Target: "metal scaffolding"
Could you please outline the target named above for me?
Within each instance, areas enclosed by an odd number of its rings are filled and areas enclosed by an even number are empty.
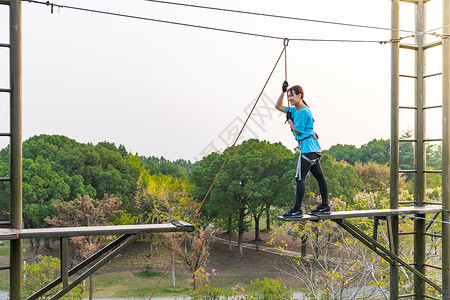
[[[64,295],[134,242],[140,233],[171,232],[189,232],[194,230],[193,225],[183,222],[178,222],[171,224],[158,224],[115,226],[76,227],[36,229],[22,229],[22,131],[21,54],[21,0],[0,0],[0,5],[9,5],[10,17],[10,39],[9,44],[0,43],[0,47],[9,48],[10,56],[10,88],[0,87],[0,93],[10,93],[10,132],[0,133],[0,137],[10,137],[10,177],[0,178],[1,181],[10,183],[10,222],[1,222],[1,225],[9,225],[11,229],[0,229],[0,240],[10,240],[10,265],[1,267],[0,270],[10,269],[10,292],[9,299],[14,300],[22,300],[23,239],[32,238],[59,238],[61,246],[61,276],[32,295],[28,299],[36,299],[62,282],[63,288],[51,299],[58,299]],[[73,268],[69,270],[68,265],[68,238],[72,236],[88,236],[91,235],[121,235],[121,236]],[[69,277],[75,274],[79,275],[69,284]]]
[[[449,185],[450,159],[450,47],[448,39],[450,32],[450,0],[443,0],[443,19],[441,40],[429,43],[425,41],[426,23],[426,4],[432,0],[392,0],[391,7],[391,129],[390,144],[390,209],[346,212],[334,212],[330,215],[316,216],[308,216],[294,221],[314,221],[330,219],[347,231],[390,264],[390,299],[439,299],[425,293],[427,284],[440,293],[445,300],[450,300],[450,209],[450,189]],[[403,44],[399,35],[400,2],[407,2],[415,6],[415,44]],[[442,205],[431,205],[426,199],[426,173],[442,173]],[[432,141],[442,141],[442,170],[428,171],[426,167],[426,143]],[[426,263],[426,236],[442,237],[442,266],[435,266]],[[442,105],[427,106],[426,99],[426,79],[432,77],[442,75]],[[442,138],[426,138],[426,112],[431,109],[442,109]],[[415,114],[414,129],[414,138],[401,140],[399,130],[399,109],[413,110]],[[414,201],[399,202],[399,177],[401,173],[414,173]],[[414,79],[415,94],[413,106],[399,106],[400,77]],[[399,170],[399,142],[408,142],[414,144],[414,170]],[[442,73],[426,74],[426,51],[430,49],[442,45]],[[399,257],[399,234],[403,235],[414,234],[414,263],[411,265]],[[398,277],[399,265],[414,274],[414,293],[405,295],[399,295],[399,288]],[[399,73],[400,49],[404,49],[415,52],[415,75]],[[374,218],[373,236],[369,236],[347,220],[355,217],[370,217]],[[413,215],[414,223],[414,231],[399,233],[399,216]],[[389,249],[384,246],[377,241],[378,224],[382,220],[386,221],[389,244]],[[427,277],[427,268],[434,268],[442,271],[442,287]],[[440,214],[442,214],[442,235],[427,232],[433,223]],[[425,214],[433,214],[432,218],[427,218]],[[413,206],[399,206],[412,204]]]
[[[450,160],[450,47],[448,38],[450,34],[450,0],[443,0],[443,32],[439,41],[427,44],[423,33],[426,31],[426,4],[432,0],[391,0],[391,134],[390,145],[391,149],[390,172],[390,209],[365,211],[337,212],[330,215],[317,217],[307,216],[297,221],[313,221],[329,219],[335,222],[384,259],[390,263],[390,299],[409,298],[418,299],[435,298],[425,293],[426,284],[430,285],[442,294],[442,299],[450,300],[450,189],[449,184]],[[22,229],[22,128],[21,89],[21,0],[0,0],[0,5],[10,6],[10,44],[0,44],[0,47],[10,48],[10,88],[0,87],[0,93],[10,93],[10,132],[0,133],[0,136],[10,137],[10,177],[0,179],[10,183],[11,216],[10,229],[0,230],[0,239],[10,239],[10,266],[0,267],[0,269],[10,269],[10,299],[17,300],[22,299],[22,252],[22,239],[33,237],[58,237],[61,242],[61,276],[29,299],[35,299],[59,283],[63,283],[63,289],[53,299],[57,299],[132,243],[140,232],[148,232],[193,231],[192,225],[186,223],[155,225],[121,226],[47,229]],[[442,139],[432,139],[442,141],[442,205],[428,205],[425,194],[426,187],[426,142],[431,141],[426,136],[426,110],[442,108]],[[118,239],[69,271],[67,260],[68,237],[76,235],[107,235],[110,234],[122,234]],[[426,222],[426,214],[433,214],[432,221],[442,214],[442,287],[426,277],[426,267],[437,267],[426,265],[425,256],[427,231],[433,221]],[[414,215],[414,262],[413,267],[398,256],[399,238],[399,220],[400,215]],[[399,34],[400,1],[415,5],[415,32],[415,44],[402,44]],[[415,177],[414,206],[400,207],[403,203],[399,202],[399,173],[413,173]],[[401,141],[399,135],[399,109],[412,109],[415,113],[415,139]],[[426,103],[426,78],[442,75],[442,105],[430,107]],[[402,108],[399,104],[399,77],[411,78],[415,83],[415,97],[414,106]],[[414,144],[415,154],[415,170],[399,170],[399,142],[410,142]],[[442,73],[434,74],[426,74],[426,50],[442,45]],[[414,295],[399,295],[398,271],[400,265],[414,274]],[[400,49],[407,49],[415,52],[415,75],[399,74]],[[374,235],[370,237],[347,220],[356,217],[374,217]],[[386,221],[389,239],[389,249],[377,242],[377,233],[378,225],[381,220]],[[89,269],[69,284],[69,277],[90,265]]]

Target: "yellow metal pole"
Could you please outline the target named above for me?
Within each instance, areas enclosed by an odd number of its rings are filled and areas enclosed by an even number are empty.
[[[450,147],[449,143],[450,139],[450,44],[449,46],[450,24],[450,0],[443,0],[443,31],[442,48],[443,52],[442,65],[442,118],[443,122],[442,139],[442,204],[443,208],[442,219],[444,222],[442,225],[442,273],[443,295],[442,299],[450,300],[450,226],[448,222],[450,222],[450,191],[449,184],[450,162]]]
[[[391,126],[390,149],[390,208],[398,208],[399,192],[399,39],[399,11],[400,5],[399,0],[392,0],[391,15],[391,37],[392,41],[391,46]],[[395,262],[390,265],[390,300],[397,300],[399,295],[398,282],[398,263]],[[392,227],[393,245],[391,245],[392,252],[398,255],[398,217],[394,217],[392,220]]]
[[[423,206],[425,201],[426,179],[424,170],[426,169],[426,153],[425,149],[426,127],[426,117],[424,108],[426,105],[425,80],[424,78],[426,57],[424,47],[424,35],[419,33],[416,37],[416,42],[417,48],[415,52],[415,73],[416,77],[415,82],[415,105],[416,109],[415,120],[415,168],[416,172],[414,185],[415,189],[414,194],[414,198],[416,206]],[[425,275],[426,269],[424,265],[426,254],[425,223],[425,214],[416,214],[418,218],[414,219],[414,261],[416,270]],[[426,8],[423,0],[419,0],[416,4],[415,27],[415,32],[425,32],[426,28]],[[425,289],[425,283],[420,276],[414,275],[414,285],[415,299],[424,299]]]
[[[11,130],[10,147],[10,174],[11,180],[10,185],[11,207],[11,228],[16,229],[22,228],[22,126],[21,73],[21,0],[11,0],[10,5],[10,81],[11,88],[10,115],[10,126]],[[10,300],[22,300],[22,267],[23,261],[22,244],[22,240],[12,240],[10,246]]]

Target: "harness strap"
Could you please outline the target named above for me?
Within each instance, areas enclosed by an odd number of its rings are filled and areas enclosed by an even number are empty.
[[[317,140],[318,140],[319,137],[318,136],[316,132],[313,132],[312,134],[304,138],[299,140],[297,138],[297,140],[299,143],[309,138],[313,138]]]
[[[312,165],[314,165],[319,161],[320,157],[313,159],[308,158],[306,155],[302,154],[301,157]]]

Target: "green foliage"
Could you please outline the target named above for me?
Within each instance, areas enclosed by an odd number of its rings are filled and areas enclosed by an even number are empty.
[[[207,272],[202,268],[201,268],[196,271],[195,276],[197,279],[198,284],[196,289],[192,290],[189,295],[191,300],[217,300],[222,299],[239,300],[250,299],[248,295],[244,296],[239,296],[239,292],[244,292],[244,289],[239,287],[239,285],[234,286],[231,291],[225,290],[221,288],[209,285],[210,276],[216,275],[214,268],[211,273]]]
[[[134,273],[134,275],[142,277],[160,277],[162,274],[162,272],[158,272],[149,270],[145,270],[140,272]]]
[[[257,279],[251,282],[251,284],[257,286],[259,291],[252,295],[251,299],[260,300],[282,300],[293,299],[293,292],[288,288],[282,284],[279,280],[265,278],[262,280]]]
[[[25,217],[32,220],[37,226],[42,226],[45,216],[53,216],[52,205],[57,200],[68,201],[79,196],[88,195],[92,198],[101,199],[106,193],[121,198],[125,207],[129,206],[129,201],[136,191],[136,184],[140,174],[140,169],[128,154],[124,146],[116,147],[113,143],[101,142],[96,145],[79,143],[64,136],[52,135],[41,135],[32,137],[23,143],[23,196]],[[9,176],[9,147],[0,151],[0,176]],[[9,205],[7,201],[9,193],[9,185],[3,182],[0,185],[0,209],[6,212]]]
[[[237,220],[237,228],[240,237],[250,228],[246,217],[249,213],[259,215],[269,206],[282,206],[291,205],[292,189],[288,187],[294,178],[289,176],[288,170],[294,167],[293,153],[280,144],[271,144],[265,141],[249,140],[235,147],[202,208],[202,216],[206,219],[205,223],[220,219],[215,225],[222,226],[226,224],[234,225],[235,221],[228,219],[231,217]],[[226,149],[222,154],[212,153],[201,160],[192,171],[191,179],[195,185],[193,192],[198,201],[202,201],[210,187],[212,182],[230,150]]]
[[[192,275],[192,283],[195,290],[197,286],[197,280],[196,276],[199,269],[204,267],[210,254],[211,241],[207,239],[205,231],[199,230],[198,234],[184,235],[184,242],[189,244],[189,250],[185,252],[180,246],[180,241],[175,237],[180,237],[180,234],[173,233],[169,235],[169,239],[171,243],[171,247],[175,252],[180,261],[185,265]]]
[[[363,190],[364,184],[358,176],[354,167],[344,162],[336,162],[325,150],[322,155],[322,160],[321,165],[327,181],[330,197],[337,197],[341,196],[348,200],[350,200],[358,193]],[[311,191],[315,195],[319,194],[318,186],[313,176],[308,176],[306,180],[307,191]],[[306,198],[305,204],[308,204],[308,198]]]
[[[60,276],[60,262],[58,258],[47,256],[38,256],[36,262],[32,264],[24,264],[23,298],[26,298],[30,296]],[[85,291],[83,285],[81,284],[76,286],[73,290],[60,299],[70,300],[81,299],[85,296]],[[49,299],[62,289],[62,284],[60,284],[38,299]]]
[[[355,171],[364,184],[364,190],[369,193],[371,192],[384,191],[388,189],[390,184],[390,170],[388,166],[379,164],[375,162],[369,162],[365,164],[358,162],[355,165]],[[405,186],[405,178],[400,176],[400,186],[403,187]]]
[[[381,165],[389,164],[390,148],[390,140],[375,139],[357,149],[354,145],[342,145],[340,144],[330,147],[329,154],[338,161],[344,161],[352,165],[356,165],[359,161],[363,166],[371,162]],[[399,168],[402,170],[414,170],[414,144],[410,142],[403,142],[399,144]],[[442,150],[440,144],[427,144],[426,149],[426,155],[427,169],[432,170],[440,170],[442,167]],[[430,188],[435,187],[438,180],[435,174],[432,174],[428,183]],[[413,134],[411,130],[404,131],[400,138],[403,139],[413,139]],[[414,180],[414,173],[406,174],[404,176],[407,182]]]
[[[79,197],[71,201],[65,202],[58,200],[53,206],[55,210],[55,215],[52,217],[48,217],[44,220],[50,225],[64,227],[94,226],[107,225],[111,217],[123,213],[119,208],[122,202],[117,198],[106,196],[101,200],[92,199],[88,196]],[[98,236],[78,236],[70,239],[71,243],[75,246],[78,254],[81,258],[87,258],[96,251],[100,249],[103,244],[110,238],[102,238]]]
[[[151,175],[141,176],[138,181],[136,193],[132,200],[132,205],[134,214],[141,217],[141,222],[170,222],[179,220],[192,221],[194,213],[197,208],[197,203],[188,195],[191,188],[191,184],[186,177],[174,177],[167,175],[157,174],[159,175]]]
[[[123,146],[116,148],[114,144],[103,142],[96,145],[79,143],[64,136],[55,136],[42,135],[35,136],[24,142],[23,147],[23,157],[35,161],[40,157],[46,161],[51,162],[51,168],[56,172],[63,172],[71,177],[78,175],[79,177],[71,181],[73,185],[71,193],[66,197],[60,197],[59,200],[68,200],[79,195],[89,195],[98,198],[102,198],[104,194],[114,195],[127,202],[134,193],[135,185],[139,175],[139,169],[134,167],[127,159],[125,155],[126,152]],[[95,195],[92,193],[95,189]]]
[[[138,224],[140,219],[142,219],[142,215],[140,215],[136,216],[130,213],[124,213],[118,216],[117,215],[112,217],[111,219],[111,223],[115,225],[131,225]]]
[[[141,160],[144,164],[147,170],[149,170],[150,174],[155,175],[159,174],[166,175],[170,175],[174,177],[181,177],[185,176],[191,172],[194,164],[188,161],[181,159],[176,160],[172,162],[164,158],[163,156],[159,158],[152,156],[148,157],[140,157]]]
[[[351,145],[346,145],[338,144],[329,148],[329,154],[333,157],[338,161],[343,161],[347,162],[352,165],[359,161],[359,149],[355,147],[357,146]]]
[[[340,144],[330,147],[329,151],[330,155],[334,157],[338,161],[345,161],[353,165],[358,161],[362,163],[367,163],[371,161],[376,162],[380,164],[385,164],[389,162],[390,155],[389,152],[390,148],[390,144],[389,140],[378,139],[374,139],[366,144],[365,144],[358,148],[352,145],[342,145]]]
[[[216,275],[214,268],[211,273],[207,272],[202,268],[200,268],[195,275],[199,283],[197,288],[191,291],[189,295],[192,300],[216,300],[220,299],[241,300],[284,300],[293,299],[293,294],[292,290],[283,285],[279,280],[265,278],[261,280],[256,279],[250,283],[256,287],[258,291],[252,295],[246,294],[242,294],[246,291],[241,286],[237,285],[228,290],[213,286],[209,284],[210,277]]]
[[[427,146],[426,152],[427,166],[433,169],[441,169],[442,167],[442,147],[440,144],[436,145],[437,144],[433,145],[431,144]]]

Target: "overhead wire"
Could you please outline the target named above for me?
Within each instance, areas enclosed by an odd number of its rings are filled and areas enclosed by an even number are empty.
[[[288,16],[279,15],[264,13],[253,12],[240,10],[228,9],[215,7],[196,5],[184,3],[173,2],[158,0],[143,0],[147,2],[152,2],[164,4],[182,6],[203,9],[221,11],[226,12],[243,14],[259,16],[277,18],[291,20],[310,22],[320,23],[334,25],[346,26],[363,28],[370,29],[383,30],[404,32],[413,33],[417,33],[417,32],[409,30],[395,29],[375,26],[354,24],[338,22],[320,20]]]
[[[397,42],[402,39],[410,37],[416,34],[426,34],[432,31],[446,27],[446,26],[425,32],[419,33],[412,31],[379,27],[344,23],[291,17],[267,14],[234,10],[201,6],[156,0],[143,0],[145,1],[187,6],[199,8],[216,10],[270,17],[305,21],[322,23],[334,25],[349,26],[371,29],[388,30],[395,30],[404,32],[414,33],[406,37],[401,37],[395,40],[385,41],[363,40],[335,39],[322,39],[300,38],[289,38],[289,41],[329,42],[342,42],[365,43],[375,43],[384,44],[392,42]],[[50,6],[53,14],[53,7],[64,8],[93,13],[122,17],[155,22],[217,31],[267,38],[282,40],[286,41],[286,37],[282,37],[234,30],[198,25],[171,21],[138,16],[79,7],[53,3],[49,1],[44,2],[36,0],[21,0],[27,2]],[[242,133],[258,102],[281,57],[284,52],[286,61],[286,44],[282,52],[279,57],[262,90],[247,118],[241,130],[237,136],[228,154],[219,171],[213,181],[210,187],[194,217],[194,221],[198,214],[200,209],[204,203],[211,190],[235,146],[236,143]],[[420,217],[401,214],[402,217],[421,219],[450,224],[450,222],[429,219]],[[167,269],[167,266],[162,276],[149,299],[151,299]],[[287,68],[285,65],[285,73],[287,78]],[[169,263],[173,261],[174,255]]]
[[[235,139],[224,161],[211,184],[200,205],[197,209],[191,222],[192,224],[200,214],[200,211],[202,207],[210,193],[214,185],[235,147],[237,142],[246,126],[262,95],[280,60],[283,54],[286,50],[287,45],[288,44],[284,43],[283,49],[279,56],[262,89],[258,96],[241,129]],[[175,250],[171,258],[171,259],[164,270],[163,273],[153,291],[149,299],[150,300],[153,296],[157,289],[169,266],[172,262],[175,255]],[[180,247],[182,240],[181,240],[177,247]]]
[[[23,0],[21,1],[37,4],[43,5],[50,6],[53,14],[53,7],[56,6],[59,8],[64,8],[81,11],[101,14],[135,19],[169,24],[189,27],[203,29],[218,31],[237,34],[266,38],[281,40],[283,40],[287,37],[275,36],[248,32],[214,27],[199,25],[178,22],[151,18],[119,13],[105,11],[80,7],[54,3],[49,1],[27,0]],[[392,41],[365,40],[339,39],[325,39],[303,38],[288,38],[292,41],[315,42],[333,42],[356,43],[373,43],[384,44],[389,43]]]

